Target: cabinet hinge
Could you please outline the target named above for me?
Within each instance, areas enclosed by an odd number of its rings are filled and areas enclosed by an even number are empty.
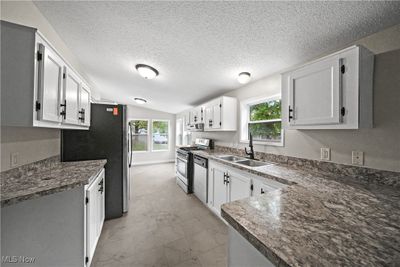
[[[222,104],[220,104],[219,107],[222,108]]]
[[[42,57],[42,53],[39,51],[37,51],[37,61],[41,61],[43,56]]]
[[[253,184],[251,184],[250,189],[252,192],[254,189],[254,188]]]
[[[342,107],[341,110],[341,116],[345,116],[345,107]]]
[[[346,70],[345,65],[342,65],[341,68],[341,73],[344,74]]]
[[[41,109],[41,103],[38,101],[36,101],[35,106],[35,110],[38,111]]]
[[[85,203],[86,205],[89,201],[89,198],[87,197],[86,196]]]
[[[87,264],[89,261],[89,257],[85,257],[85,263]]]
[[[222,126],[222,122],[219,122],[219,125]]]

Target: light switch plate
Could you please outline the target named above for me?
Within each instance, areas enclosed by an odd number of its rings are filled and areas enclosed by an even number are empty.
[[[364,153],[361,151],[352,151],[352,164],[355,165],[364,165]]]
[[[330,148],[321,148],[321,152],[320,150],[321,155],[320,156],[321,160],[330,161],[331,157],[330,152]]]
[[[11,167],[15,167],[18,166],[18,161],[19,153],[15,152],[13,153],[11,153],[10,158],[10,165]]]

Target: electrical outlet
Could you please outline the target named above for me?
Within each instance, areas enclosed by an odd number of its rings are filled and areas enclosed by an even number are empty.
[[[15,152],[13,153],[11,153],[10,159],[10,163],[11,167],[16,167],[18,164],[18,159],[19,153]]]
[[[364,153],[361,151],[352,151],[352,164],[355,165],[364,165]]]
[[[321,160],[330,161],[331,157],[330,152],[330,148],[321,148],[321,154],[320,156]]]

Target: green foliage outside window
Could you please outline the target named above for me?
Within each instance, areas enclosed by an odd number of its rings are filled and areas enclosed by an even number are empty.
[[[251,133],[255,141],[281,141],[281,121],[274,121],[266,122],[269,120],[274,120],[281,119],[281,100],[274,100],[270,101],[261,103],[250,106],[250,113],[249,115],[250,123],[248,124],[249,134]]]
[[[250,106],[250,121],[258,121],[263,120],[280,119],[281,117],[281,100],[273,100],[275,101],[271,101],[265,102]]]
[[[128,123],[132,126],[131,127],[133,136],[132,141],[132,151],[147,151],[148,149],[148,121],[146,120],[133,120]]]

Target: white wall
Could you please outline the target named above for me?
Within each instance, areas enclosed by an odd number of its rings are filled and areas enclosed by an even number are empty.
[[[169,162],[174,161],[175,157],[175,127],[176,115],[174,114],[149,109],[131,105],[128,105],[128,111],[127,115],[128,121],[134,119],[149,119],[150,124],[152,119],[161,119],[170,121],[170,133],[169,140],[170,142],[169,151],[165,151],[153,152],[150,151],[146,152],[138,152],[134,153],[133,160],[133,165],[147,164],[163,162]],[[152,149],[151,148],[150,143],[148,148]]]
[[[331,147],[331,160],[336,163],[351,164],[351,150],[357,150],[364,151],[365,166],[385,170],[400,171],[400,119],[398,109],[400,101],[400,24],[362,39],[356,42],[365,46],[376,54],[374,78],[374,121],[375,125],[374,129],[351,130],[291,130],[285,132],[285,147],[279,147],[258,145],[254,147],[256,151],[299,157],[318,160],[320,156],[320,147]],[[271,95],[281,92],[280,74],[275,74],[252,83],[226,94],[227,95],[236,97],[240,100],[261,95]],[[193,133],[193,138],[201,136],[215,139],[217,145],[223,145],[241,148],[248,144],[239,143],[241,133],[237,132],[213,133]]]
[[[11,168],[10,161],[10,154],[16,151],[19,155],[18,165],[21,165],[33,162],[56,155],[60,154],[60,130],[55,129],[33,128],[5,127],[1,127],[1,170],[3,171]],[[78,61],[49,23],[31,1],[1,1],[1,19],[7,21],[37,28],[55,47],[76,70],[89,82]]]

